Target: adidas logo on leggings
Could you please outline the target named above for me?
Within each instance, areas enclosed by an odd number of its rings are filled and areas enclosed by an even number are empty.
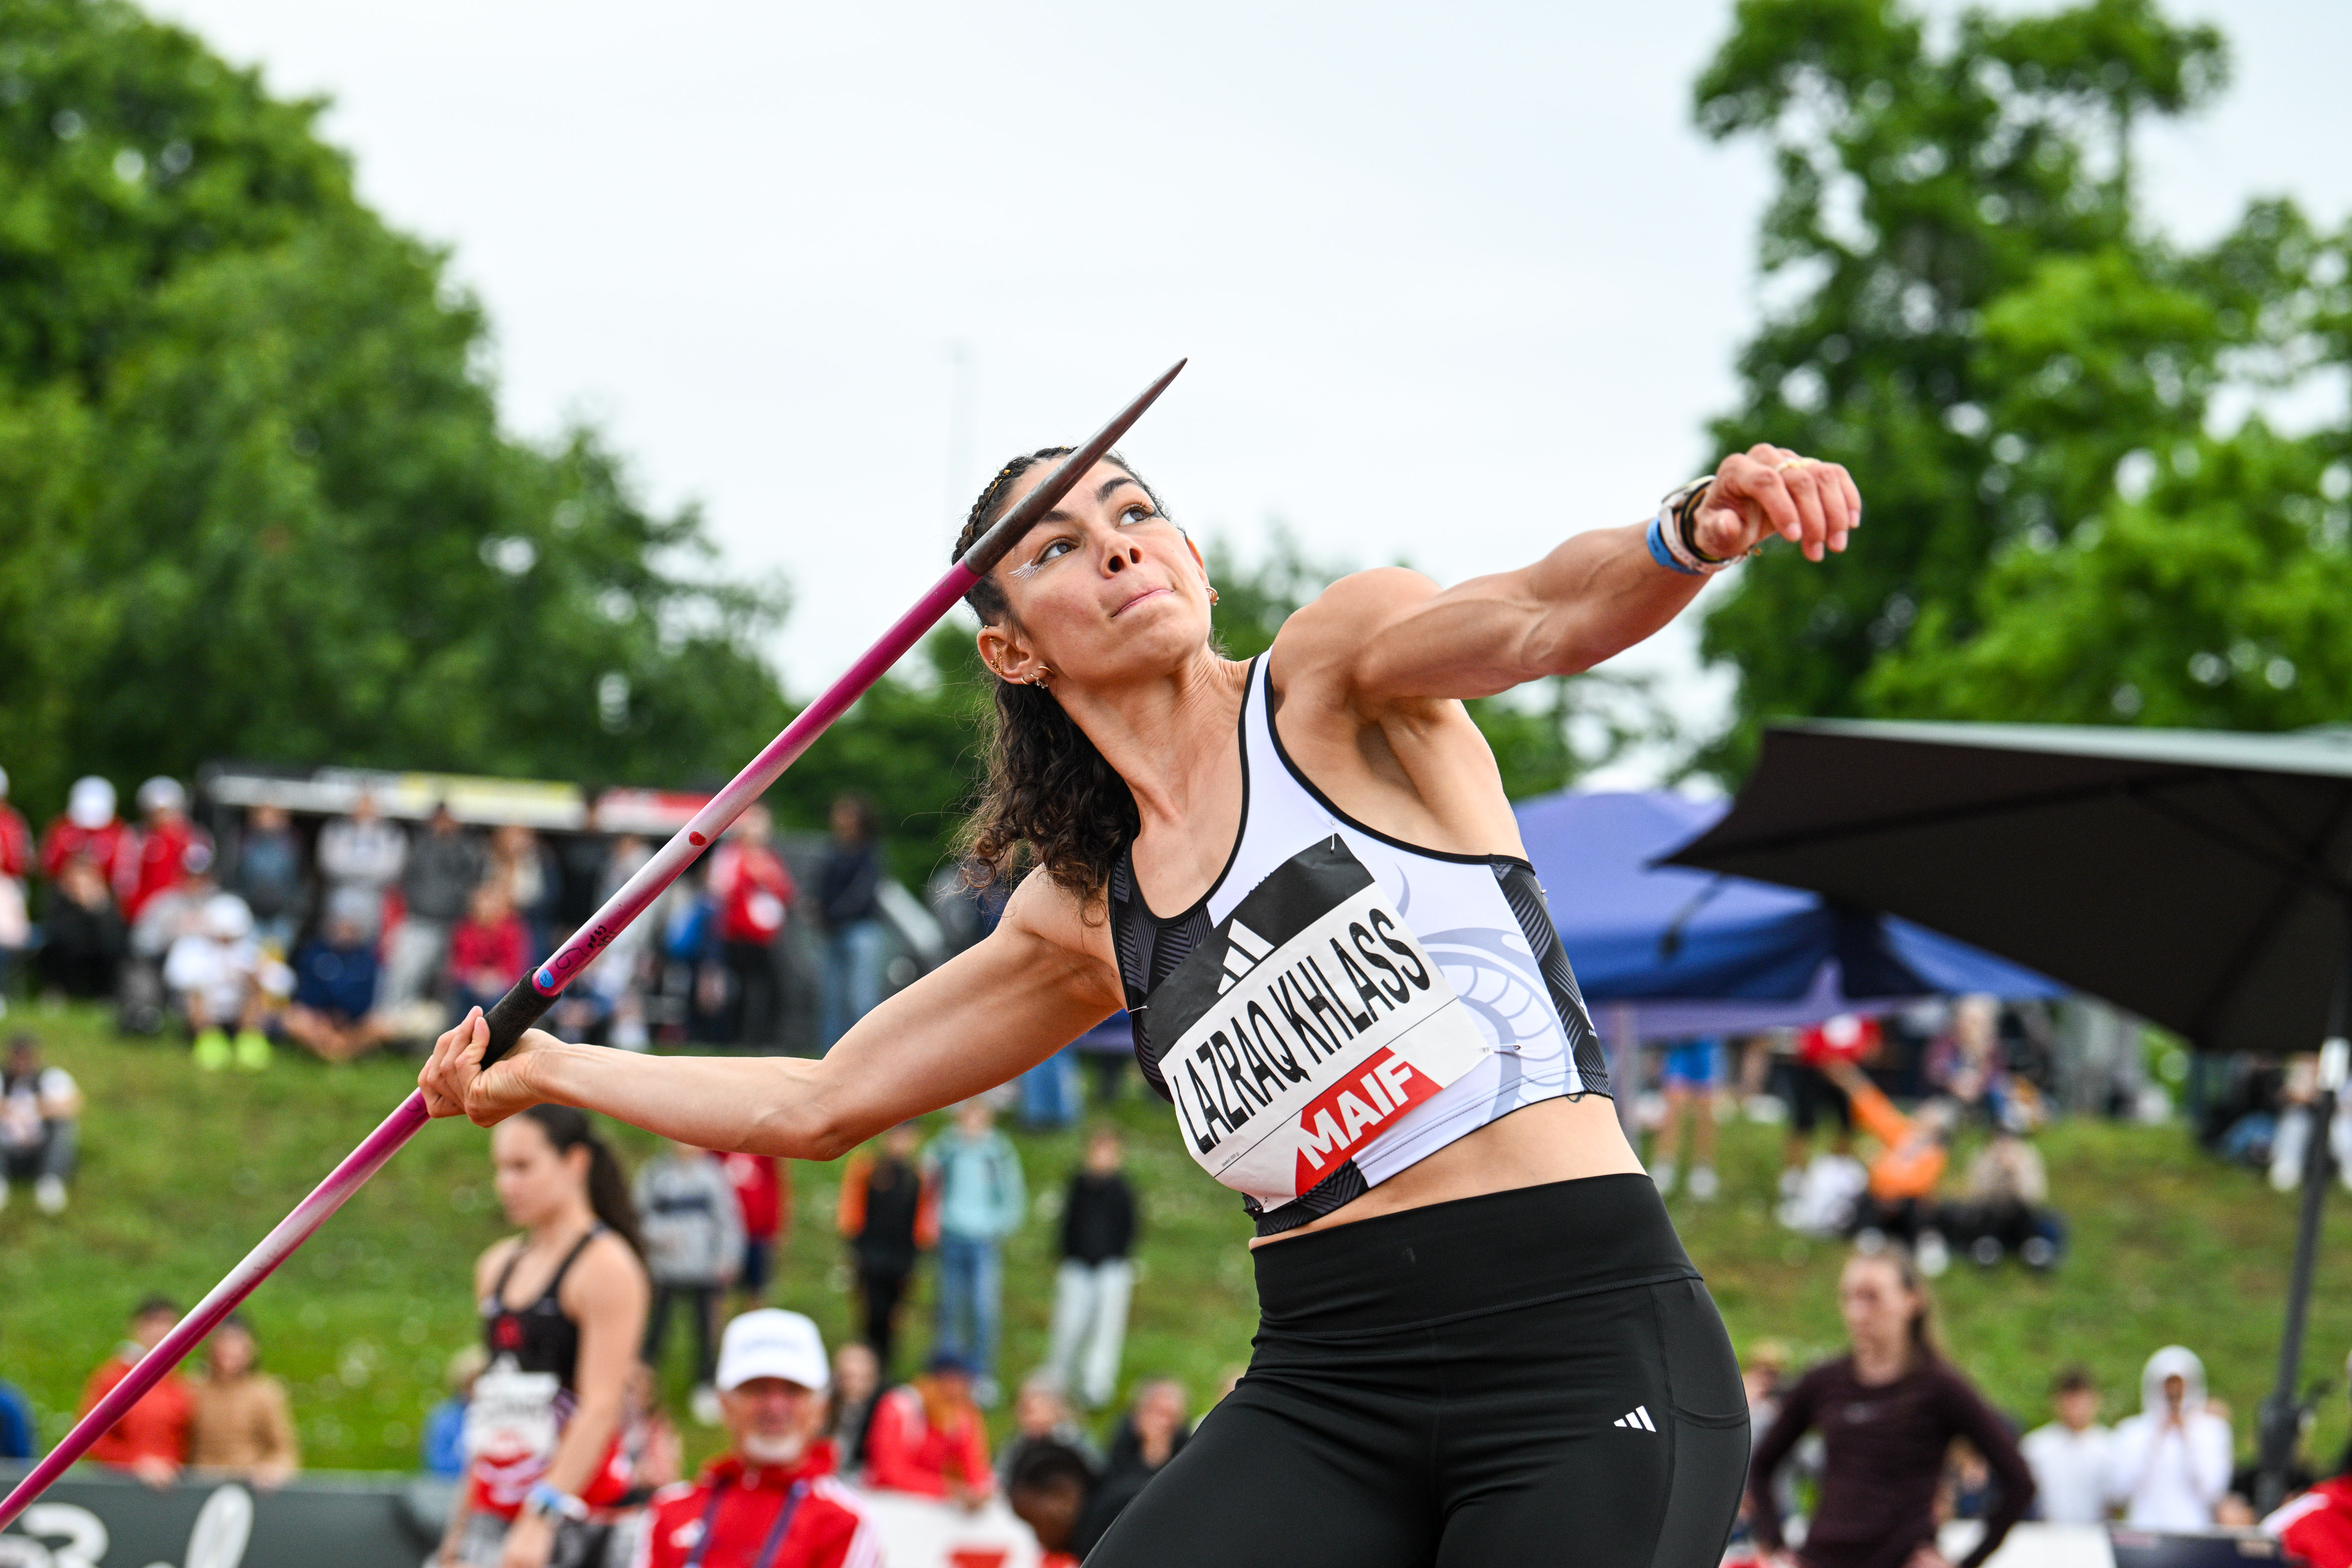
[[[1637,1405],[1633,1411],[1613,1422],[1612,1426],[1646,1431],[1654,1433],[1657,1429],[1650,1417],[1645,1405]]]

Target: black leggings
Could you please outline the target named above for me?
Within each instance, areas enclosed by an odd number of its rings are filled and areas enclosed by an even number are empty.
[[[1410,1210],[1276,1242],[1255,1252],[1263,1317],[1249,1372],[1087,1558],[1091,1568],[1478,1568],[1496,1563],[1562,1563],[1582,1568],[1714,1568],[1728,1538],[1745,1479],[1749,1444],[1744,1392],[1727,1337],[1646,1175],[1623,1174],[1549,1184]]]

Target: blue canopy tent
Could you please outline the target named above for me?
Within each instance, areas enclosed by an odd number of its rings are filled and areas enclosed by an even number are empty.
[[[1696,801],[1668,793],[1562,793],[1524,800],[1516,805],[1520,829],[1580,985],[1610,1047],[1613,1072],[1631,1066],[1627,1054],[1639,1042],[1811,1025],[1844,1012],[1884,1013],[1924,995],[1990,993],[2011,1000],[2056,996],[2065,989],[2036,973],[1900,919],[1832,903],[1816,894],[1772,884],[1653,863],[1709,829],[1730,803]]]

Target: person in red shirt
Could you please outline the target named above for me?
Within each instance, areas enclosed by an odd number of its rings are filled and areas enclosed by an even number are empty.
[[[152,1487],[170,1487],[186,1462],[193,1414],[193,1397],[187,1384],[175,1373],[168,1373],[89,1449],[88,1457],[95,1462],[129,1470]],[[130,1339],[92,1373],[85,1388],[80,1408],[84,1415],[129,1373],[138,1361],[162,1341],[181,1318],[177,1305],[163,1298],[150,1298],[140,1304],[131,1320]]]
[[[141,785],[137,797],[143,817],[123,872],[131,886],[121,903],[125,923],[135,923],[142,909],[154,897],[179,885],[184,876],[190,847],[201,841],[210,850],[210,836],[188,818],[186,793],[178,782],[167,776],[156,776]]]
[[[744,1255],[733,1286],[742,1293],[744,1311],[763,1305],[777,1249],[788,1231],[790,1214],[790,1179],[783,1163],[773,1156],[722,1152],[711,1155],[721,1164],[737,1197],[745,1241]]]
[[[913,1384],[890,1390],[877,1402],[868,1435],[868,1481],[877,1488],[950,1500],[968,1508],[979,1508],[993,1490],[994,1481],[982,1415],[971,1395],[972,1373],[968,1363],[950,1352],[935,1352]]]
[[[782,1022],[782,990],[774,946],[797,893],[791,874],[771,844],[772,819],[764,805],[754,805],[736,822],[711,857],[707,888],[718,906],[717,924],[722,960],[733,977],[733,1038],[738,1044],[773,1044]]]
[[[94,865],[119,899],[131,868],[131,830],[116,817],[116,794],[110,782],[93,775],[79,779],[70,788],[66,814],[51,823],[41,840],[39,861],[43,878],[53,883],[61,879],[68,862],[79,857]]]
[[[12,961],[30,937],[26,883],[33,864],[33,846],[27,823],[8,803],[9,782],[5,768],[0,768],[0,996],[5,996]]]
[[[2290,1556],[2303,1560],[2311,1568],[2352,1568],[2352,1445],[2347,1445],[2337,1476],[2321,1480],[2262,1521],[2263,1531],[2280,1542]],[[2352,1358],[2347,1358],[2347,1374],[2352,1374]]]
[[[633,1568],[880,1568],[880,1540],[856,1496],[835,1479],[833,1446],[820,1439],[830,1369],[816,1325],[802,1314],[770,1309],[745,1313],[730,1322],[722,1342],[716,1384],[730,1446],[694,1483],[666,1488],[653,1499]]]
[[[483,881],[469,896],[467,916],[451,933],[448,965],[454,1005],[460,1015],[476,1006],[489,1010],[520,979],[530,962],[529,933],[503,886],[495,879]]]

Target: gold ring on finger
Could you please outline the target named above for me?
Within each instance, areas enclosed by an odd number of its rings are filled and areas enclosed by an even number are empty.
[[[1777,473],[1794,468],[1812,467],[1816,460],[1802,457],[1794,457],[1777,464],[1773,471]]]

